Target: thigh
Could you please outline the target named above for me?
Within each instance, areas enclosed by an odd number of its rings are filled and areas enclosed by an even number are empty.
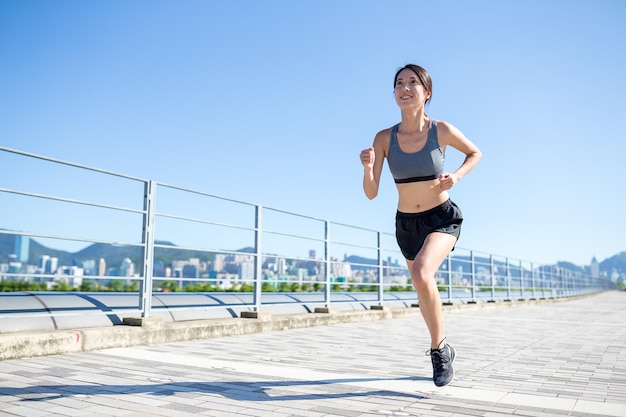
[[[414,266],[419,268],[430,275],[434,275],[442,263],[453,249],[456,243],[457,239],[455,236],[447,233],[435,232],[431,232],[426,238],[422,247],[413,261]]]

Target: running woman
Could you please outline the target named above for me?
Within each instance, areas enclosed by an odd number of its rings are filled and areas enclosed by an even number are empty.
[[[435,275],[440,265],[453,250],[460,235],[463,218],[461,210],[449,197],[448,191],[476,166],[482,155],[477,146],[464,136],[462,132],[450,123],[429,117],[424,110],[432,95],[432,80],[427,71],[418,65],[408,64],[397,71],[394,78],[394,95],[401,112],[401,122],[377,133],[372,146],[360,152],[360,160],[364,169],[363,186],[366,195],[370,200],[377,196],[385,157],[399,193],[396,217],[396,238],[411,275],[412,283],[418,295],[420,310],[430,334],[431,343],[426,355],[430,355],[433,367],[433,381],[436,386],[444,386],[450,383],[454,376],[453,363],[456,353],[454,348],[446,343],[442,306]],[[453,172],[444,171],[444,156],[448,145],[466,155],[461,165]]]

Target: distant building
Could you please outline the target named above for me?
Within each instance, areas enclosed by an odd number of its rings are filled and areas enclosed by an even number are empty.
[[[352,278],[353,274],[352,273],[352,268],[350,262],[344,261],[340,261],[331,258],[332,262],[330,268],[331,276],[336,277]]]
[[[129,277],[130,277],[134,276],[135,272],[135,268],[134,264],[131,259],[127,257],[122,262],[120,268],[120,276]]]
[[[8,273],[11,273],[16,274],[21,272],[21,268],[22,266],[21,262],[19,262],[16,254],[9,254],[9,264]]]
[[[185,278],[190,278],[197,279],[199,275],[199,271],[197,265],[191,264],[187,264],[182,267],[182,277]]]
[[[156,260],[153,264],[153,276],[156,277],[166,277],[166,269],[164,264],[162,261]]]
[[[595,256],[592,259],[590,267],[591,273],[591,277],[594,278],[599,278],[600,274],[599,268],[599,264]]]
[[[48,255],[42,255],[39,260],[38,265],[41,271],[45,271],[46,266],[50,258],[50,256]]]
[[[55,280],[61,282],[65,282],[73,288],[77,288],[81,286],[83,280],[84,274],[84,269],[79,267],[73,266],[68,267],[63,267],[58,269]]]
[[[56,257],[49,257],[46,261],[44,267],[44,273],[47,274],[55,274],[58,268],[58,258]]]
[[[84,275],[95,275],[97,271],[96,270],[96,261],[93,259],[89,259],[91,260],[86,260],[82,262],[82,267],[84,271]]]
[[[17,262],[27,263],[29,258],[29,251],[30,237],[19,235],[15,235],[15,253],[17,258]]]
[[[99,262],[98,275],[99,276],[105,276],[106,274],[106,261],[104,258],[100,258]]]
[[[242,281],[253,281],[254,279],[255,273],[254,262],[250,261],[244,261],[246,262],[241,262],[239,265],[239,279]]]

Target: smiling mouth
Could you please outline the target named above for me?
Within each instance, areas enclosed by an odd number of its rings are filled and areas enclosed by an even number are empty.
[[[406,100],[412,98],[412,96],[408,95],[404,95],[400,97],[402,100]]]

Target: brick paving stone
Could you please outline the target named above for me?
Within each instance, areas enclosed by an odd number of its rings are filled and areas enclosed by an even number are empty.
[[[14,406],[9,408],[2,410],[3,414],[5,413],[10,416],[38,417],[43,417],[50,416],[51,413],[49,411],[39,410],[31,407],[23,406]]]
[[[5,361],[0,361],[0,415],[55,416],[211,416],[374,417],[400,415],[437,417],[518,415],[533,417],[556,416],[626,416],[626,327],[623,322],[626,311],[626,292],[608,292],[593,296],[536,305],[527,304],[509,308],[460,309],[445,314],[448,340],[457,349],[456,376],[450,387],[438,388],[432,384],[430,359],[424,354],[428,346],[428,332],[420,317],[412,317],[371,322],[361,322],[173,343],[156,346],[142,346]]]
[[[69,407],[57,406],[48,406],[45,410],[55,415],[59,415],[69,417],[87,417],[91,416],[91,412],[80,409],[77,409]]]

